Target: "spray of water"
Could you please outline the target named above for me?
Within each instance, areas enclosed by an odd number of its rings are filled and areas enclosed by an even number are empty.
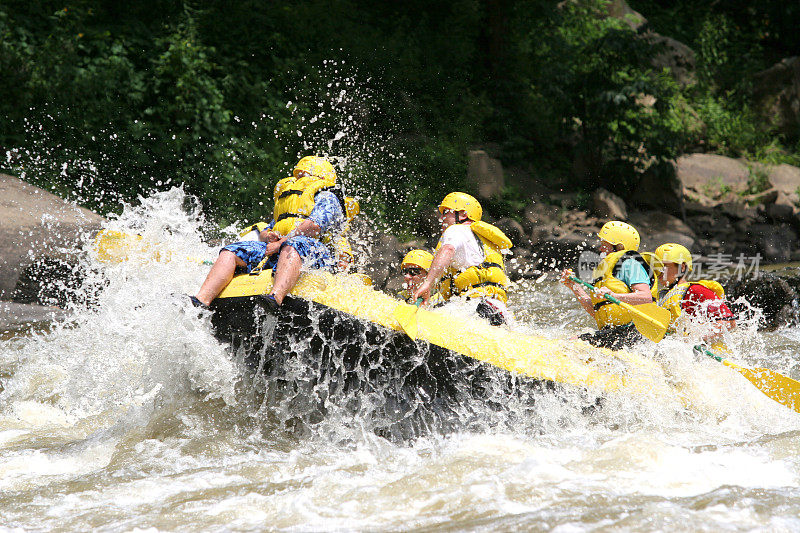
[[[465,380],[450,425],[427,416],[424,396],[411,398],[414,423],[429,430],[414,440],[397,443],[376,436],[388,416],[386,399],[397,384],[382,381],[363,391],[344,388],[337,372],[348,364],[334,348],[328,374],[312,373],[301,342],[280,357],[282,364],[271,376],[245,370],[243,353],[215,339],[207,316],[189,306],[183,294],[195,291],[208,269],[197,259],[213,259],[219,246],[205,243],[208,221],[181,188],[145,195],[107,223],[107,229],[142,235],[145,251],[117,264],[99,262],[88,235],[79,262],[91,298],[75,299],[69,319],[47,330],[0,341],[0,501],[9,527],[85,529],[95,527],[181,529],[350,529],[407,527],[410,514],[420,527],[453,524],[521,529],[534,523],[571,530],[592,527],[631,529],[644,522],[662,530],[679,524],[698,529],[724,526],[797,528],[797,506],[764,503],[779,516],[764,517],[741,501],[798,500],[786,486],[796,485],[798,468],[787,450],[796,450],[798,416],[772,402],[735,373],[708,359],[698,358],[684,339],[668,338],[656,348],[645,343],[635,349],[643,356],[657,360],[671,397],[604,395],[565,386],[528,391],[518,379],[490,369],[482,377],[483,397],[474,401]],[[562,339],[568,354],[573,336],[591,326],[563,288],[547,281],[516,286],[510,305],[517,317],[516,332]],[[798,337],[794,328],[765,337],[746,322],[725,337],[735,356],[792,374]],[[310,130],[301,129],[302,149],[338,155],[341,168],[373,167],[369,142],[338,117],[327,131],[311,133],[330,116],[320,111]],[[344,171],[346,185],[362,192],[366,204],[383,193]],[[356,91],[332,86],[330,107],[356,105]],[[599,353],[585,364],[624,369],[624,361]],[[411,361],[417,365],[396,372],[401,381],[425,361]],[[359,336],[355,341],[369,350],[369,339]],[[363,143],[348,149],[349,138],[359,138]],[[232,240],[232,228],[220,234]]]

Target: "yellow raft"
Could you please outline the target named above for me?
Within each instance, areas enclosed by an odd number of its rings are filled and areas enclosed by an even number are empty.
[[[662,368],[656,362],[635,353],[596,348],[584,342],[575,340],[556,340],[539,336],[522,334],[505,328],[492,326],[478,318],[454,317],[441,310],[422,309],[418,310],[418,339],[518,375],[551,382],[586,388],[600,393],[619,392],[650,395],[667,391]],[[366,285],[360,275],[335,275],[317,271],[303,274],[291,294],[401,333],[402,329],[393,315],[398,306],[411,306]],[[266,270],[254,275],[237,275],[217,299],[221,302],[267,294],[272,286],[271,270]]]
[[[270,417],[290,427],[311,427],[330,418],[330,412],[345,413],[360,426],[393,440],[404,440],[432,431],[458,430],[476,420],[487,421],[487,412],[504,411],[509,402],[521,409],[534,409],[542,394],[558,394],[581,409],[592,409],[610,395],[634,397],[642,403],[674,396],[659,364],[636,353],[596,348],[582,341],[553,339],[492,326],[480,318],[455,317],[442,310],[418,309],[417,339],[408,338],[395,317],[396,312],[411,306],[370,287],[359,274],[335,275],[319,271],[305,272],[278,311],[271,311],[264,301],[273,284],[271,270],[236,275],[212,304],[211,322],[217,336],[232,345],[232,353],[254,371],[251,376],[261,381],[253,389],[263,395],[263,405],[268,407]],[[101,261],[169,261],[182,259],[141,239],[108,231],[97,236],[96,253]]]

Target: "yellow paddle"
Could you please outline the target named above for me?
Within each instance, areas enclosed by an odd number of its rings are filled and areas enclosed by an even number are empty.
[[[696,345],[694,350],[709,356],[740,373],[764,394],[773,400],[795,411],[800,413],[800,382],[769,369],[763,368],[748,368],[737,365],[717,355],[701,345]]]
[[[642,335],[656,343],[660,342],[663,338],[671,321],[671,316],[670,312],[653,303],[642,304],[634,306],[621,301],[610,295],[606,294],[602,296],[607,300],[624,308],[630,312],[633,316],[633,321],[636,328]],[[569,276],[569,279],[585,286],[592,291],[596,288],[592,285],[574,276]]]
[[[148,257],[155,261],[169,260],[171,254],[162,251],[154,247],[152,243],[145,243],[141,235],[133,235],[114,230],[101,230],[95,237],[94,246],[99,260],[108,263],[119,263],[130,260],[131,256]],[[188,261],[211,265],[212,261],[194,257],[186,257]]]
[[[423,300],[420,296],[413,305],[401,303],[394,310],[393,315],[407,335],[412,339],[416,340],[418,330],[417,313]]]

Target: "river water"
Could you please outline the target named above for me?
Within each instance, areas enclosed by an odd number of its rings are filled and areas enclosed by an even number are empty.
[[[693,355],[689,344],[672,339],[639,349],[664,367],[664,379],[683,401],[648,402],[637,399],[608,401],[590,415],[551,392],[541,392],[533,412],[491,409],[456,431],[435,432],[407,442],[390,442],[369,431],[369,420],[335,415],[306,431],[289,431],[264,402],[237,360],[212,334],[207,317],[198,319],[180,295],[193,292],[209,269],[196,260],[217,253],[202,241],[196,216],[182,212],[182,193],[173,190],[128,209],[110,228],[139,232],[160,251],[117,264],[100,264],[88,254],[84,259],[91,279],[105,284],[90,308],[75,308],[67,322],[0,337],[0,531],[84,530],[119,531],[395,531],[399,530],[534,531],[800,531],[800,415],[769,400],[741,376],[714,361]],[[548,280],[518,285],[510,303],[523,331],[566,340],[591,326],[563,286]],[[800,379],[796,360],[800,339],[797,327],[764,334],[747,323],[728,340],[737,362],[768,367]]]

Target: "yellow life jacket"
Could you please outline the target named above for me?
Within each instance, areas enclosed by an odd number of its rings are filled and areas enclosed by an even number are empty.
[[[631,293],[631,289],[622,281],[616,277],[627,259],[634,259],[640,263],[650,275],[650,288],[656,283],[649,265],[643,256],[636,251],[628,250],[622,250],[610,253],[601,261],[594,271],[593,276],[593,284],[596,288],[605,287],[618,294]],[[621,306],[612,303],[591,293],[590,297],[595,311],[595,318],[598,328],[601,329],[605,326],[615,326],[627,324],[633,320],[631,314]]]
[[[692,284],[697,284],[703,286],[711,290],[721,299],[725,300],[725,295],[723,287],[717,282],[712,280],[700,280],[698,281],[686,282],[677,284],[670,288],[664,288],[659,293],[657,304],[670,312],[672,316],[672,321],[675,321],[682,313],[682,304],[684,300],[685,294]]]
[[[279,181],[276,185],[274,191],[275,206],[273,211],[274,225],[273,230],[284,236],[288,234],[298,225],[310,215],[314,207],[316,195],[323,190],[332,190],[336,183],[332,180],[323,180],[313,176],[307,176],[300,178],[289,177]]]
[[[443,299],[447,300],[453,296],[464,295],[469,298],[480,297],[497,298],[503,302],[507,302],[507,295],[506,288],[509,282],[505,272],[502,251],[511,247],[512,243],[500,229],[481,220],[468,225],[482,247],[484,255],[484,261],[479,265],[469,267],[463,271],[459,271],[453,268],[448,268],[447,275],[440,284],[440,293]]]

